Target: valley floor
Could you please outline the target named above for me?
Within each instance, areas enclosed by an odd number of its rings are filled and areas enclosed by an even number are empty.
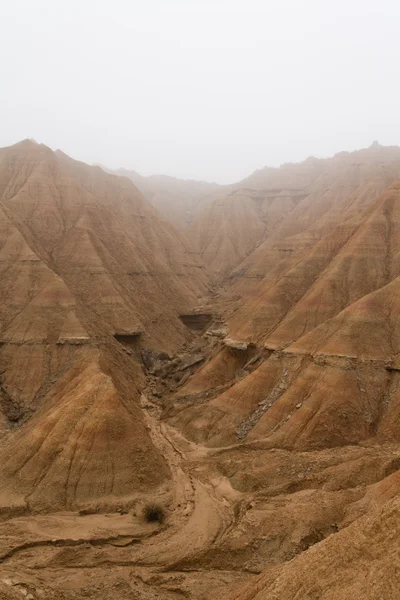
[[[299,451],[271,447],[262,441],[242,442],[218,448],[191,441],[170,424],[171,414],[208,399],[210,395],[176,396],[185,384],[179,384],[172,392],[168,382],[187,365],[194,376],[221,351],[221,342],[200,335],[180,359],[165,364],[164,371],[151,372],[141,400],[146,426],[153,444],[165,458],[171,473],[171,481],[159,488],[153,499],[165,509],[166,519],[162,524],[146,523],[142,513],[144,500],[105,507],[90,506],[82,511],[44,514],[5,515],[0,525],[0,598],[10,600],[26,599],[31,600],[75,600],[84,598],[100,600],[157,599],[168,600],[185,598],[199,600],[235,597],[236,590],[256,580],[258,574],[288,564],[322,541],[337,535],[364,515],[385,493],[378,486],[394,477],[400,464],[400,445],[394,444],[359,443],[330,449]],[[225,388],[238,382],[244,375],[240,371]],[[308,595],[300,598],[326,598],[321,595]]]

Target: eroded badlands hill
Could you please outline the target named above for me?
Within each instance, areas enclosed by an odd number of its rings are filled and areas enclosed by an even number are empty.
[[[356,595],[372,600],[397,599],[399,583],[398,541],[400,466],[400,182],[400,149],[375,146],[359,152],[257,172],[212,204],[192,228],[215,284],[223,278],[223,286],[209,294],[206,270],[190,243],[159,217],[128,179],[110,175],[30,142],[0,151],[0,267],[2,271],[0,318],[1,421],[0,466],[0,598],[122,600],[142,599],[249,600],[346,600]],[[165,520],[147,523],[141,511],[149,499],[162,505]]]
[[[256,501],[240,516],[238,525],[220,546],[237,566],[243,561],[257,571],[259,564],[283,563],[315,544],[315,549],[289,564],[269,572],[237,597],[286,599],[303,598],[346,599],[357,591],[369,598],[396,598],[397,575],[388,580],[377,574],[362,582],[362,568],[392,572],[392,558],[398,550],[385,521],[398,518],[397,498],[400,490],[398,470],[400,313],[399,295],[400,185],[396,181],[380,192],[398,174],[397,149],[373,148],[357,153],[363,178],[338,194],[317,196],[283,220],[281,225],[238,267],[217,304],[226,318],[224,326],[208,333],[220,340],[209,359],[166,404],[165,418],[188,438],[211,448],[221,447],[212,460],[237,491],[256,494]],[[372,563],[363,540],[370,526],[378,546]],[[382,452],[389,452],[393,460],[382,469]],[[342,578],[338,572],[349,563],[349,574]],[[322,541],[339,530],[337,541]],[[335,558],[340,548],[343,558],[339,566]],[[388,158],[378,166],[377,156]],[[328,460],[329,466],[323,467],[321,461]]]
[[[235,350],[226,345],[180,391],[181,395],[219,388],[221,356],[234,352],[245,355],[239,380],[219,394],[207,404],[180,410],[173,421],[197,439],[213,445],[223,445],[245,439],[269,439],[272,446],[307,449],[354,443],[376,435],[388,435],[390,440],[398,436],[391,411],[397,411],[397,380],[399,360],[400,186],[394,183],[389,190],[377,198],[374,204],[345,224],[333,224],[322,237],[316,234],[320,224],[308,229],[309,237],[315,239],[314,245],[304,243],[271,265],[265,278],[257,279],[257,285],[250,289],[241,281],[232,286],[236,292],[241,285],[244,301],[227,321],[228,342]],[[257,368],[246,369],[246,363],[258,354]]]
[[[373,203],[379,195],[400,177],[400,149],[396,147],[385,147],[374,145],[367,149],[352,153],[344,152],[329,159],[310,158],[302,163],[282,165],[279,169],[267,168],[260,170],[239,183],[219,191],[217,199],[205,207],[190,229],[190,238],[195,240],[205,262],[214,273],[217,280],[236,272],[244,287],[254,288],[254,279],[260,279],[285,258],[290,259],[297,246],[307,248],[323,237],[334,223],[346,226],[347,222]],[[319,225],[312,233],[307,232],[317,221]],[[251,253],[259,246],[256,253]]]
[[[204,270],[173,228],[161,221],[129,179],[109,175],[28,140],[0,151],[0,267],[1,271],[0,336],[0,425],[2,441],[0,449],[0,502],[3,507],[12,511],[36,507],[69,508],[94,500],[111,501],[151,489],[171,477],[164,458],[152,444],[142,418],[139,400],[144,378],[143,369],[134,356],[139,351],[172,352],[190,338],[190,333],[177,316],[190,309],[207,288]]]
[[[384,599],[395,600],[398,596],[400,581],[398,569],[399,543],[399,497],[371,510],[370,514],[361,518],[351,525],[317,545],[290,562],[271,568],[244,588],[229,595],[229,600],[273,600],[305,598],[315,598],[319,600],[347,600],[355,596],[370,600]]]

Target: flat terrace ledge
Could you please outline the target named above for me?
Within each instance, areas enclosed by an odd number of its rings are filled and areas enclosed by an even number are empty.
[[[192,330],[197,331],[204,331],[210,324],[214,316],[212,313],[202,312],[196,313],[188,313],[179,315],[179,318],[185,326]]]
[[[230,348],[232,348],[238,350],[245,351],[249,348],[253,348],[257,346],[255,344],[251,342],[235,340],[229,337],[225,337],[227,338],[224,338],[223,343]]]
[[[58,345],[62,345],[66,344],[77,345],[87,344],[91,341],[89,336],[62,336],[64,337],[59,337],[56,343]]]
[[[124,346],[132,350],[140,349],[140,345],[141,337],[144,331],[140,329],[128,331],[118,331],[113,334],[114,339]]]

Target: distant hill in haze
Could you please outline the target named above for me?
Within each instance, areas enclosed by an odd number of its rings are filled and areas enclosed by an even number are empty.
[[[172,177],[165,175],[153,175],[146,177],[141,175],[135,171],[122,168],[113,171],[103,166],[101,167],[108,172],[127,177],[131,180],[159,212],[162,217],[177,227],[181,230],[187,229],[195,219],[202,207],[209,201],[213,199],[222,186],[215,183],[210,183],[201,181],[181,179]]]
[[[273,240],[307,231],[317,220],[331,220],[348,219],[352,211],[365,209],[382,192],[400,177],[400,148],[380,146],[374,142],[369,148],[353,152],[342,152],[329,159],[318,159],[311,157],[300,163],[289,163],[277,168],[267,167],[259,170],[240,182],[220,189],[216,198],[202,207],[187,233],[198,249],[204,261],[210,268],[216,279],[231,275],[237,266],[248,257],[251,262],[264,253],[261,248],[258,255],[251,256],[256,247],[264,243],[269,244]]]

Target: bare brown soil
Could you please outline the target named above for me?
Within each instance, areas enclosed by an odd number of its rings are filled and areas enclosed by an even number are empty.
[[[0,151],[0,585],[0,600],[162,599],[217,600],[348,600],[356,595],[367,600],[397,600],[399,587],[399,497],[400,485],[399,370],[400,184],[400,150],[376,147],[362,151],[258,172],[211,204],[193,226],[191,243],[157,215],[131,181],[74,161],[63,154],[27,141]],[[146,510],[155,504],[164,518],[146,519]]]

